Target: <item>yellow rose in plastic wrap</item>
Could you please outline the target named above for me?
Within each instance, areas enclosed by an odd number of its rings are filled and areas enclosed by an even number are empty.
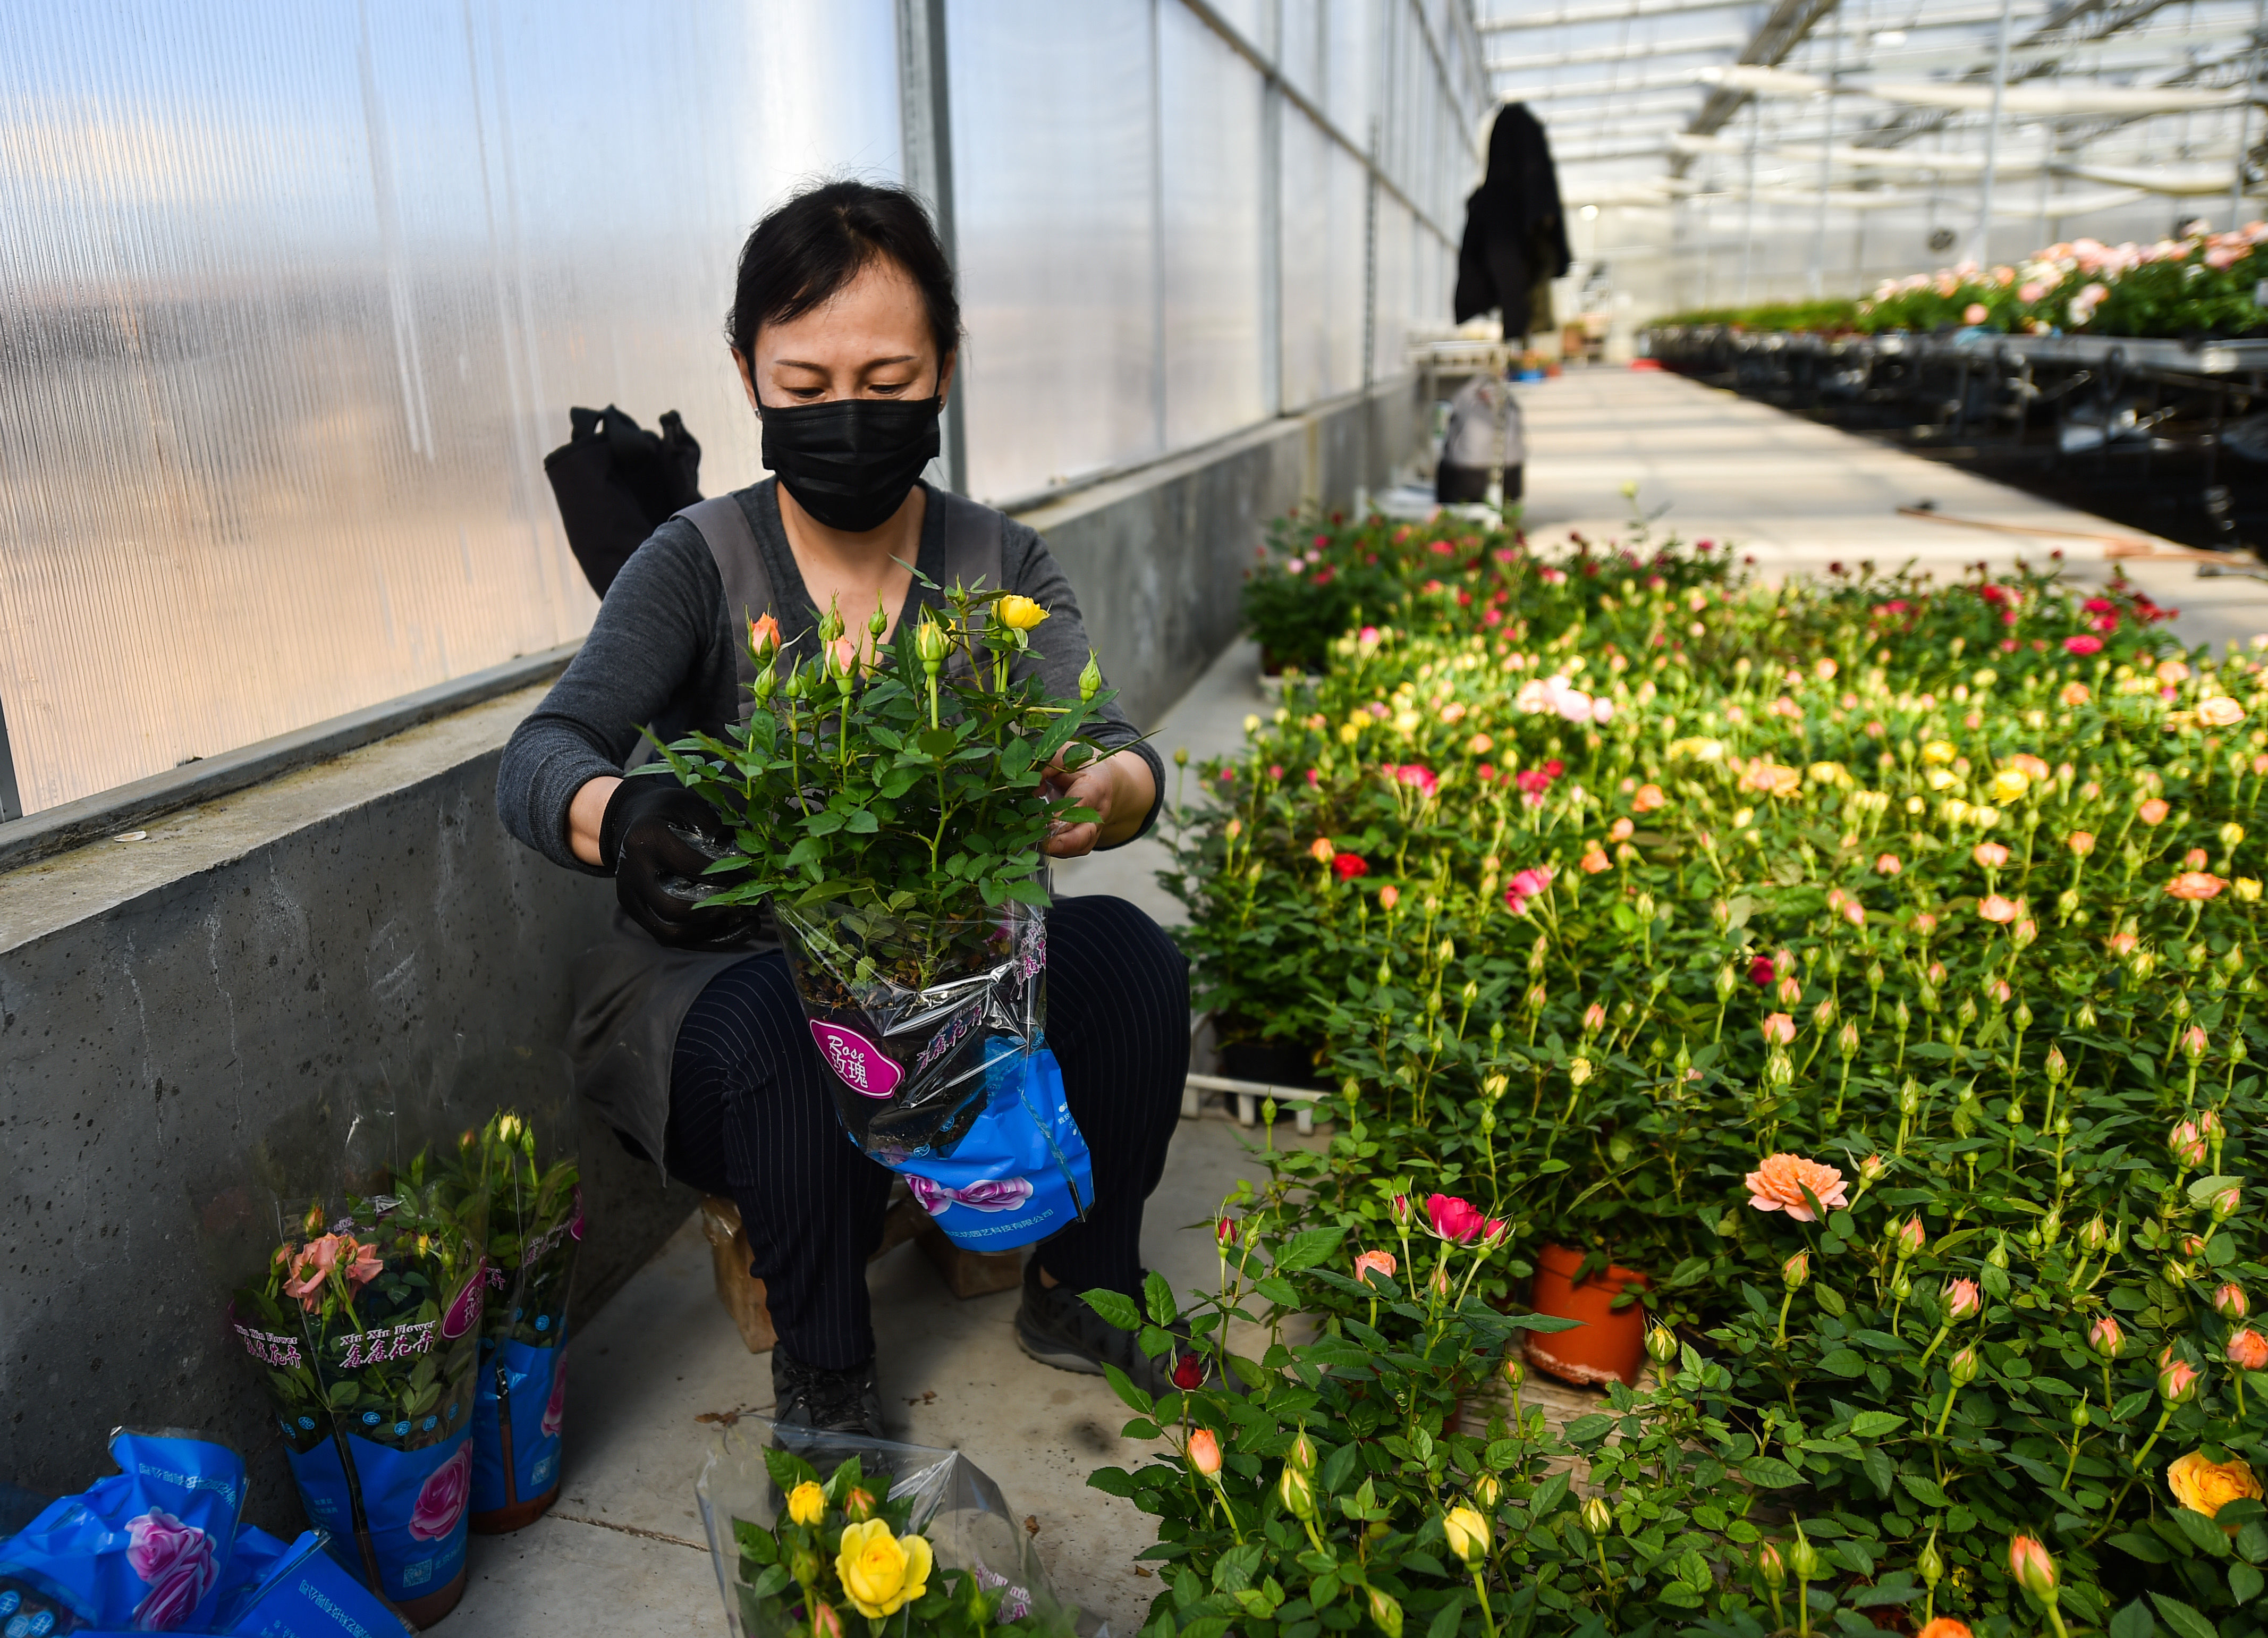
[[[998,616],[1003,623],[1016,631],[1029,631],[1049,617],[1049,611],[1030,598],[1012,594],[1002,598],[998,606]]]
[[[2200,1452],[2194,1451],[2177,1457],[2168,1469],[2168,1483],[2179,1503],[2212,1518],[2225,1503],[2240,1499],[2261,1499],[2264,1488],[2247,1464],[2238,1458],[2220,1465],[2211,1462]]]
[[[875,1620],[895,1613],[903,1605],[924,1596],[932,1564],[932,1546],[919,1534],[894,1538],[887,1520],[877,1518],[848,1526],[843,1531],[836,1568],[848,1597],[859,1612]]]

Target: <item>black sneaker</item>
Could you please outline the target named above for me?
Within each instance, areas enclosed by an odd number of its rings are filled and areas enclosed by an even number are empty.
[[[1144,1354],[1137,1344],[1138,1332],[1120,1330],[1094,1311],[1065,1283],[1049,1288],[1042,1286],[1037,1258],[1027,1261],[1015,1331],[1020,1347],[1033,1359],[1060,1369],[1101,1376],[1106,1363],[1118,1367],[1136,1386],[1156,1397],[1172,1391],[1205,1385],[1211,1375],[1209,1360],[1189,1346],[1185,1330],[1175,1328],[1179,1347],[1155,1359]]]
[[[848,1370],[828,1370],[796,1360],[783,1345],[773,1349],[772,1372],[775,1394],[774,1420],[783,1425],[829,1432],[855,1434],[880,1440],[884,1435],[874,1361]]]

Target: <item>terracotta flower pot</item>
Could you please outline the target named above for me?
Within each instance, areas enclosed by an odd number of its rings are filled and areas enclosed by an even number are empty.
[[[1574,1279],[1583,1259],[1580,1251],[1550,1244],[1538,1251],[1530,1296],[1530,1309],[1539,1315],[1580,1321],[1578,1328],[1549,1333],[1528,1333],[1525,1356],[1533,1366],[1565,1381],[1592,1386],[1616,1379],[1634,1387],[1640,1381],[1645,1367],[1646,1310],[1636,1301],[1616,1310],[1610,1305],[1626,1289],[1644,1289],[1651,1283],[1645,1274],[1611,1265],[1577,1285]]]

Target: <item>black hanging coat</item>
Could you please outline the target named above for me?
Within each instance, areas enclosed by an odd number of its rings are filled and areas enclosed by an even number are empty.
[[[1543,128],[1522,103],[1504,107],[1492,127],[1485,179],[1468,200],[1468,218],[1460,253],[1453,314],[1458,324],[1493,310],[1501,312],[1507,338],[1549,326],[1548,308],[1541,325],[1531,316],[1550,280],[1566,275],[1572,262],[1555,169]]]

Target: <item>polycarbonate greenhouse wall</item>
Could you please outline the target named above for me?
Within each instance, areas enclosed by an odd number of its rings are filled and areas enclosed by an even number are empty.
[[[843,173],[909,181],[946,205],[965,286],[962,489],[1000,503],[1195,446],[1362,385],[1399,372],[1409,330],[1446,321],[1457,230],[1486,114],[1471,22],[1455,0],[698,0],[688,4],[431,3],[16,0],[0,10],[0,711],[19,811],[35,811],[562,643],[586,630],[596,605],[567,550],[540,466],[574,404],[618,404],[645,423],[677,408],[703,444],[703,490],[716,493],[759,476],[758,440],[721,341],[735,252],[751,222],[804,180]]]

